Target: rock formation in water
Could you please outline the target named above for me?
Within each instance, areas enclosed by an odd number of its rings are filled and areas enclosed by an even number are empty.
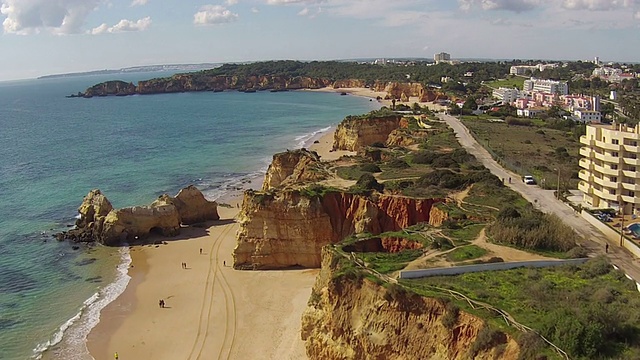
[[[376,234],[391,231],[396,231],[421,222],[428,222],[433,205],[443,199],[415,199],[397,196],[377,195],[370,197],[335,191],[317,195],[304,195],[298,190],[289,189],[266,192],[245,191],[242,208],[238,218],[240,226],[237,236],[237,244],[234,250],[234,267],[239,268],[273,269],[297,266],[316,268],[320,266],[321,248],[325,245],[338,242],[350,235],[365,232]]]
[[[316,152],[303,149],[299,149],[275,154],[265,176],[262,189],[264,191],[281,186],[286,186],[292,184],[299,184],[318,181],[326,178],[326,172],[323,168],[320,158]]]
[[[335,360],[380,359],[470,359],[487,360],[491,359],[514,360],[519,359],[520,345],[509,335],[502,332],[495,332],[483,346],[475,344],[485,324],[484,320],[468,313],[447,306],[445,300],[423,297],[403,290],[396,285],[385,287],[365,278],[356,278],[338,274],[340,267],[339,255],[329,249],[323,249],[322,266],[312,291],[308,306],[302,317],[302,335],[309,359]],[[447,314],[447,311],[457,311],[457,315]]]
[[[133,83],[129,83],[122,81],[108,81],[93,86],[88,89],[83,93],[77,95],[80,96],[89,98],[95,96],[107,96],[111,95],[118,96],[123,96],[136,94],[136,87]]]
[[[350,116],[344,119],[337,127],[334,136],[333,150],[359,151],[368,146],[377,142],[384,144],[392,132],[401,127],[402,116],[398,115],[392,115],[378,116],[371,114],[364,116]]]
[[[143,240],[152,233],[167,236],[174,236],[179,233],[181,225],[188,225],[211,220],[218,220],[217,203],[206,200],[200,191],[192,185],[181,190],[176,197],[162,195],[149,206],[137,206],[119,209],[114,209],[105,196],[98,190],[92,190],[84,199],[78,210],[80,217],[76,222],[76,228],[56,235],[59,240],[66,239],[78,242],[97,242],[107,245],[113,246],[128,242]]]

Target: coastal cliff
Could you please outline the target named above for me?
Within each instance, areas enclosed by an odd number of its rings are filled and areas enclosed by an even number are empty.
[[[119,209],[114,209],[106,197],[97,189],[90,191],[78,209],[80,217],[76,222],[76,228],[56,235],[59,240],[70,240],[76,242],[97,242],[111,246],[116,246],[125,242],[142,241],[152,233],[167,236],[174,236],[179,233],[181,225],[190,225],[210,220],[218,220],[217,203],[206,200],[200,191],[192,185],[183,189],[174,198],[166,194],[162,195],[149,206],[137,206]]]
[[[315,152],[304,149],[299,149],[275,154],[267,170],[263,184],[262,190],[265,191],[281,186],[286,186],[292,184],[299,184],[307,182],[314,182],[324,179],[326,175],[322,169],[319,155]]]
[[[430,102],[435,100],[438,98],[445,98],[447,97],[425,87],[420,83],[385,82],[376,81],[372,87],[372,90],[379,92],[386,92],[388,98],[400,99],[402,101],[409,101],[409,97],[417,97],[420,102]]]
[[[337,360],[356,359],[487,359],[515,360],[519,358],[520,347],[510,335],[500,332],[494,333],[489,341],[481,346],[478,342],[479,335],[485,326],[485,320],[457,309],[457,316],[447,313],[454,310],[442,299],[426,298],[404,290],[397,285],[383,286],[369,279],[345,274],[340,275],[341,257],[326,247],[322,252],[322,267],[314,285],[308,307],[302,317],[301,337],[304,341],[309,359]]]
[[[346,118],[338,125],[334,134],[333,150],[359,151],[372,144],[378,142],[384,144],[393,131],[401,127],[402,120],[402,116],[398,115],[392,115],[378,116],[373,114],[369,114],[364,116],[350,116]]]
[[[271,192],[246,191],[238,220],[240,226],[237,236],[237,244],[233,254],[235,268],[249,267],[259,269],[272,269],[299,266],[313,268],[320,267],[321,249],[325,245],[337,242],[350,235],[365,232],[376,234],[391,231],[396,231],[420,222],[428,222],[432,207],[443,199],[416,199],[396,196],[380,195],[369,197],[342,192],[330,191],[320,195],[303,194],[298,190],[279,190]]]

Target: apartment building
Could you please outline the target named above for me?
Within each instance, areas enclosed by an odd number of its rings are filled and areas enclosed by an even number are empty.
[[[514,88],[501,87],[493,90],[492,95],[499,100],[504,104],[509,104],[515,101],[520,95],[519,89]]]
[[[569,91],[567,81],[558,81],[552,80],[532,78],[524,81],[523,90],[529,92],[539,92],[555,94],[562,95],[567,95]]]
[[[583,109],[575,109],[573,113],[575,119],[578,121],[585,123],[597,123],[601,122],[602,114],[598,111]]]
[[[451,60],[451,58],[450,54],[443,52],[435,54],[434,55],[434,60],[436,64],[437,64],[441,62],[446,62]]]
[[[583,192],[584,202],[590,206],[597,208],[613,208],[618,210],[623,206],[625,214],[640,214],[640,126],[630,127],[625,124],[614,124],[601,124],[587,125],[586,134],[580,138],[580,142],[583,146],[580,150],[581,157],[579,164],[581,169],[579,173],[580,182],[578,186],[579,190]]]

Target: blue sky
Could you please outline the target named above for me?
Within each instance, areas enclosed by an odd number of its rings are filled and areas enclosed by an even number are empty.
[[[0,80],[31,78],[48,74],[159,64],[247,61],[278,59],[342,59],[372,57],[432,57],[435,52],[447,51],[455,58],[590,59],[597,55],[603,60],[638,62],[640,58],[640,0],[212,0],[206,1],[184,0],[0,0],[0,20],[3,32],[0,39]]]

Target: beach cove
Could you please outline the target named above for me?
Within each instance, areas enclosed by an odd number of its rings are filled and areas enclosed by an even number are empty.
[[[252,178],[260,181],[273,153],[302,146],[349,114],[367,112],[380,104],[359,97],[303,92],[243,94],[238,92],[180,94],[91,99],[65,99],[64,94],[102,80],[94,77],[67,79],[34,80],[2,84],[2,117],[4,127],[0,183],[3,197],[0,237],[0,266],[6,275],[0,281],[0,307],[1,311],[0,345],[7,359],[22,359],[32,355],[56,358],[56,352],[74,348],[72,360],[90,358],[87,352],[82,353],[88,331],[96,319],[95,314],[126,286],[133,288],[139,285],[135,271],[145,268],[138,264],[138,249],[97,247],[87,250],[72,250],[72,244],[51,241],[51,233],[64,229],[71,223],[83,196],[92,188],[100,188],[116,207],[146,204],[162,193],[174,194],[182,187],[195,183],[209,199],[218,199],[251,186]],[[150,310],[159,309],[155,298]],[[309,287],[315,277],[309,274]],[[127,269],[130,260],[135,267]]]

